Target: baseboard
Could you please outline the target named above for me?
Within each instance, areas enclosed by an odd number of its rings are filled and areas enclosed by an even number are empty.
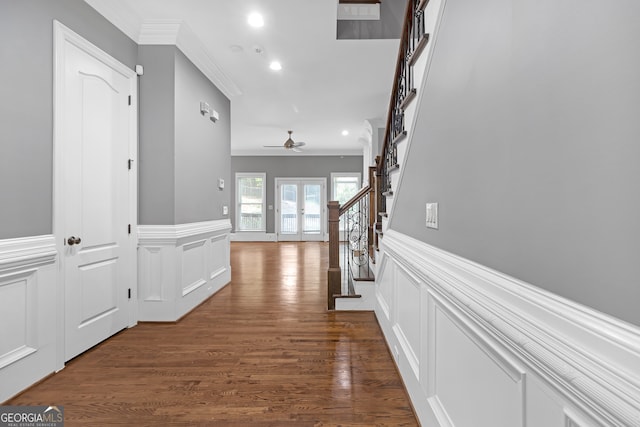
[[[231,279],[230,252],[230,237],[231,223],[227,220],[213,221],[174,225],[143,225],[138,228],[139,241],[138,258],[138,288],[139,320],[164,322],[169,321],[176,321],[226,285]]]
[[[414,406],[423,425],[470,425],[500,427],[539,425],[554,427],[603,425],[640,427],[640,328],[624,322],[389,229],[381,242],[381,259],[376,284],[376,315],[408,390]]]
[[[257,232],[236,232],[230,234],[231,241],[257,242],[277,242],[277,234],[273,233]]]
[[[0,335],[2,339],[0,343],[0,403],[5,401],[56,370],[56,353],[60,338],[57,333],[58,292],[57,273],[57,252],[53,235],[46,235],[13,239],[0,240]]]

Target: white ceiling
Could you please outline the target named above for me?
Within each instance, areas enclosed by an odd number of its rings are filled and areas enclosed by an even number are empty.
[[[358,141],[365,129],[365,120],[382,120],[386,116],[399,40],[336,40],[337,0],[84,0],[139,44],[175,44],[231,99],[231,154],[283,155],[296,154],[283,149],[262,147],[281,144],[287,139],[287,130],[293,130],[293,140],[307,142],[303,154],[362,154],[362,143]],[[261,28],[251,28],[247,23],[247,15],[258,10],[264,17],[265,25]],[[277,73],[267,66],[275,58],[282,63],[283,69]],[[350,131],[347,137],[340,135],[343,129]],[[263,50],[260,54],[254,52],[257,45]]]

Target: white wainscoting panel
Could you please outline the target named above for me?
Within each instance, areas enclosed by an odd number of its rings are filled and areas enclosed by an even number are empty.
[[[390,312],[390,304],[394,301],[393,296],[395,284],[395,265],[393,261],[387,262],[388,258],[384,257],[376,262],[380,265],[376,273],[376,288],[377,298],[376,309],[377,315],[384,315],[386,322],[391,322]]]
[[[210,251],[209,258],[211,262],[210,277],[208,277],[212,280],[226,272],[230,263],[229,237],[225,235],[221,235],[210,238]]]
[[[207,252],[205,249],[206,238],[183,246],[182,251],[182,259],[181,264],[182,276],[182,296],[189,294],[207,283]]]
[[[490,353],[477,344],[478,338],[470,336],[470,331],[454,320],[451,312],[447,312],[436,305],[435,370],[435,388],[434,392],[453,425],[460,427],[490,426],[495,427],[523,427],[524,375],[512,366],[506,366],[500,358],[490,357]]]
[[[376,315],[422,425],[468,427],[562,427],[613,426],[640,427],[640,328],[621,321],[470,261],[446,252],[389,229],[381,242],[380,268],[376,280]]]
[[[393,312],[395,313],[393,330],[407,360],[416,378],[420,378],[420,364],[421,322],[416,320],[421,319],[420,311],[421,309],[420,286],[419,281],[405,270],[398,269],[396,275],[397,285],[397,289],[402,291],[397,293],[395,300],[395,306]]]
[[[0,404],[6,400],[59,368],[56,364],[56,353],[58,342],[57,329],[57,277],[56,272],[57,254],[53,235],[0,240]]]
[[[176,321],[231,281],[230,251],[230,236],[231,224],[228,219],[188,224],[170,225],[140,225],[138,229],[139,247],[138,251],[139,273],[138,287],[139,321]]]

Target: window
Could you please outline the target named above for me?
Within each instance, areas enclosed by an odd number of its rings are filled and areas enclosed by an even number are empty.
[[[236,231],[266,231],[265,222],[265,207],[266,197],[265,190],[266,174],[262,173],[236,173],[236,199],[238,204],[237,215],[237,222]]]
[[[337,200],[342,205],[352,197],[361,189],[360,178],[360,173],[331,173],[332,187],[332,196],[331,200]]]

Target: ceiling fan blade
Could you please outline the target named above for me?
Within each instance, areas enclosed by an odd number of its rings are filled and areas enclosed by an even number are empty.
[[[304,142],[294,142],[293,146],[296,147],[301,147],[306,145],[306,143]]]
[[[281,145],[265,145],[262,147],[269,148],[285,148]]]
[[[304,151],[299,149],[300,148],[294,147],[290,149],[294,152],[300,153]]]

